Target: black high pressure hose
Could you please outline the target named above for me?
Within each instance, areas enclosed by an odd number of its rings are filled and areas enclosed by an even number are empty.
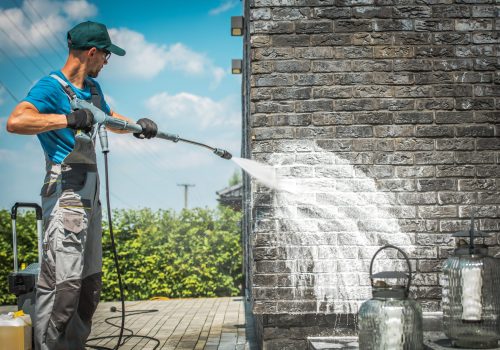
[[[126,313],[125,308],[124,291],[119,264],[118,256],[114,239],[112,220],[112,215],[110,201],[108,157],[109,149],[108,145],[107,132],[104,125],[100,125],[98,130],[103,155],[104,153],[105,177],[105,187],[107,211],[107,215],[110,235],[111,245],[118,281],[120,294],[121,308],[121,322],[119,335],[107,336],[92,338],[87,340],[86,347],[102,350],[116,350],[130,338],[137,337],[154,341],[157,343],[153,350],[157,349],[161,343],[158,339],[148,336],[134,335],[132,330],[125,328],[125,319]],[[118,337],[118,341],[114,348],[110,348],[102,346],[88,344],[88,342],[114,338]],[[142,313],[156,312],[159,310],[134,310],[134,312],[128,315],[134,315]],[[108,320],[118,318],[115,316],[106,319],[105,322],[113,326],[118,327]],[[122,342],[124,330],[131,332],[125,336],[125,340]]]

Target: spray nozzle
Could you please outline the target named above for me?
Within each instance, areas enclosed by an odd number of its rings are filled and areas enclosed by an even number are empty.
[[[225,150],[217,148],[215,148],[214,151],[215,154],[225,159],[229,159],[228,160],[232,158],[232,154]]]

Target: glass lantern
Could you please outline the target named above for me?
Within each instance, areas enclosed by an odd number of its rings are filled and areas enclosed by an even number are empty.
[[[373,257],[370,266],[370,276],[373,298],[363,303],[358,313],[359,325],[359,348],[365,350],[423,350],[423,323],[421,307],[416,301],[408,298],[412,277],[411,265],[407,256],[404,251],[392,245],[386,245],[378,250]],[[373,263],[377,255],[383,250],[389,248],[396,249],[403,255],[408,265],[408,273],[397,271],[384,271],[373,274]],[[382,280],[386,279],[407,279],[406,285],[389,285]],[[379,280],[374,284],[375,279]]]
[[[500,338],[500,270],[499,260],[489,256],[484,240],[488,235],[474,230],[474,218],[472,218],[470,230],[453,234],[453,236],[459,238],[461,243],[444,263],[441,283],[443,288],[442,293],[443,325],[446,336],[451,339],[454,346],[469,348],[497,348]],[[474,239],[477,234],[483,237],[483,244],[475,244]],[[469,238],[469,244],[464,240]]]

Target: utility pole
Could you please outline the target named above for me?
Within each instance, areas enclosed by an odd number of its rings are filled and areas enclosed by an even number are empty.
[[[184,208],[187,209],[188,207],[188,189],[189,187],[193,187],[196,185],[192,184],[176,184],[179,186],[183,186],[184,188]]]

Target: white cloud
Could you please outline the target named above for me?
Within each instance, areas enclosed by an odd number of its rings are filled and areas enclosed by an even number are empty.
[[[63,4],[63,10],[70,18],[75,19],[88,18],[97,15],[97,9],[95,5],[91,4],[84,0],[76,0],[74,1],[68,1]]]
[[[239,109],[238,103],[235,98],[229,97],[219,101],[216,101],[210,98],[196,95],[185,92],[179,93],[175,95],[170,95],[166,92],[162,92],[151,97],[146,101],[146,105],[153,115],[160,115],[170,120],[181,120],[192,125],[194,127],[204,129],[210,127],[215,127],[221,125],[239,125],[241,113]]]
[[[225,12],[233,8],[237,5],[239,1],[237,0],[228,0],[224,2],[217,7],[209,11],[209,14],[212,15],[217,15],[221,13]]]
[[[150,79],[155,76],[165,69],[169,69],[186,73],[192,75],[210,75],[214,78],[212,86],[217,86],[225,75],[225,71],[221,68],[214,65],[213,63],[205,54],[194,51],[181,43],[176,43],[170,46],[160,45],[147,41],[143,34],[126,28],[113,28],[109,30],[113,42],[127,51],[126,55],[112,60],[114,61],[106,69],[111,75],[118,76],[123,76],[123,72],[127,72],[129,77]]]
[[[17,7],[5,9],[0,9],[0,40],[3,48],[13,55],[23,56],[38,55],[38,51],[32,49],[44,50],[51,50],[50,45],[59,51],[65,53],[66,47],[60,43],[65,43],[65,36],[67,31],[72,25],[76,24],[75,20],[82,21],[96,15],[97,13],[97,8],[85,0],[70,1],[70,2],[47,0],[24,0],[21,7]]]

